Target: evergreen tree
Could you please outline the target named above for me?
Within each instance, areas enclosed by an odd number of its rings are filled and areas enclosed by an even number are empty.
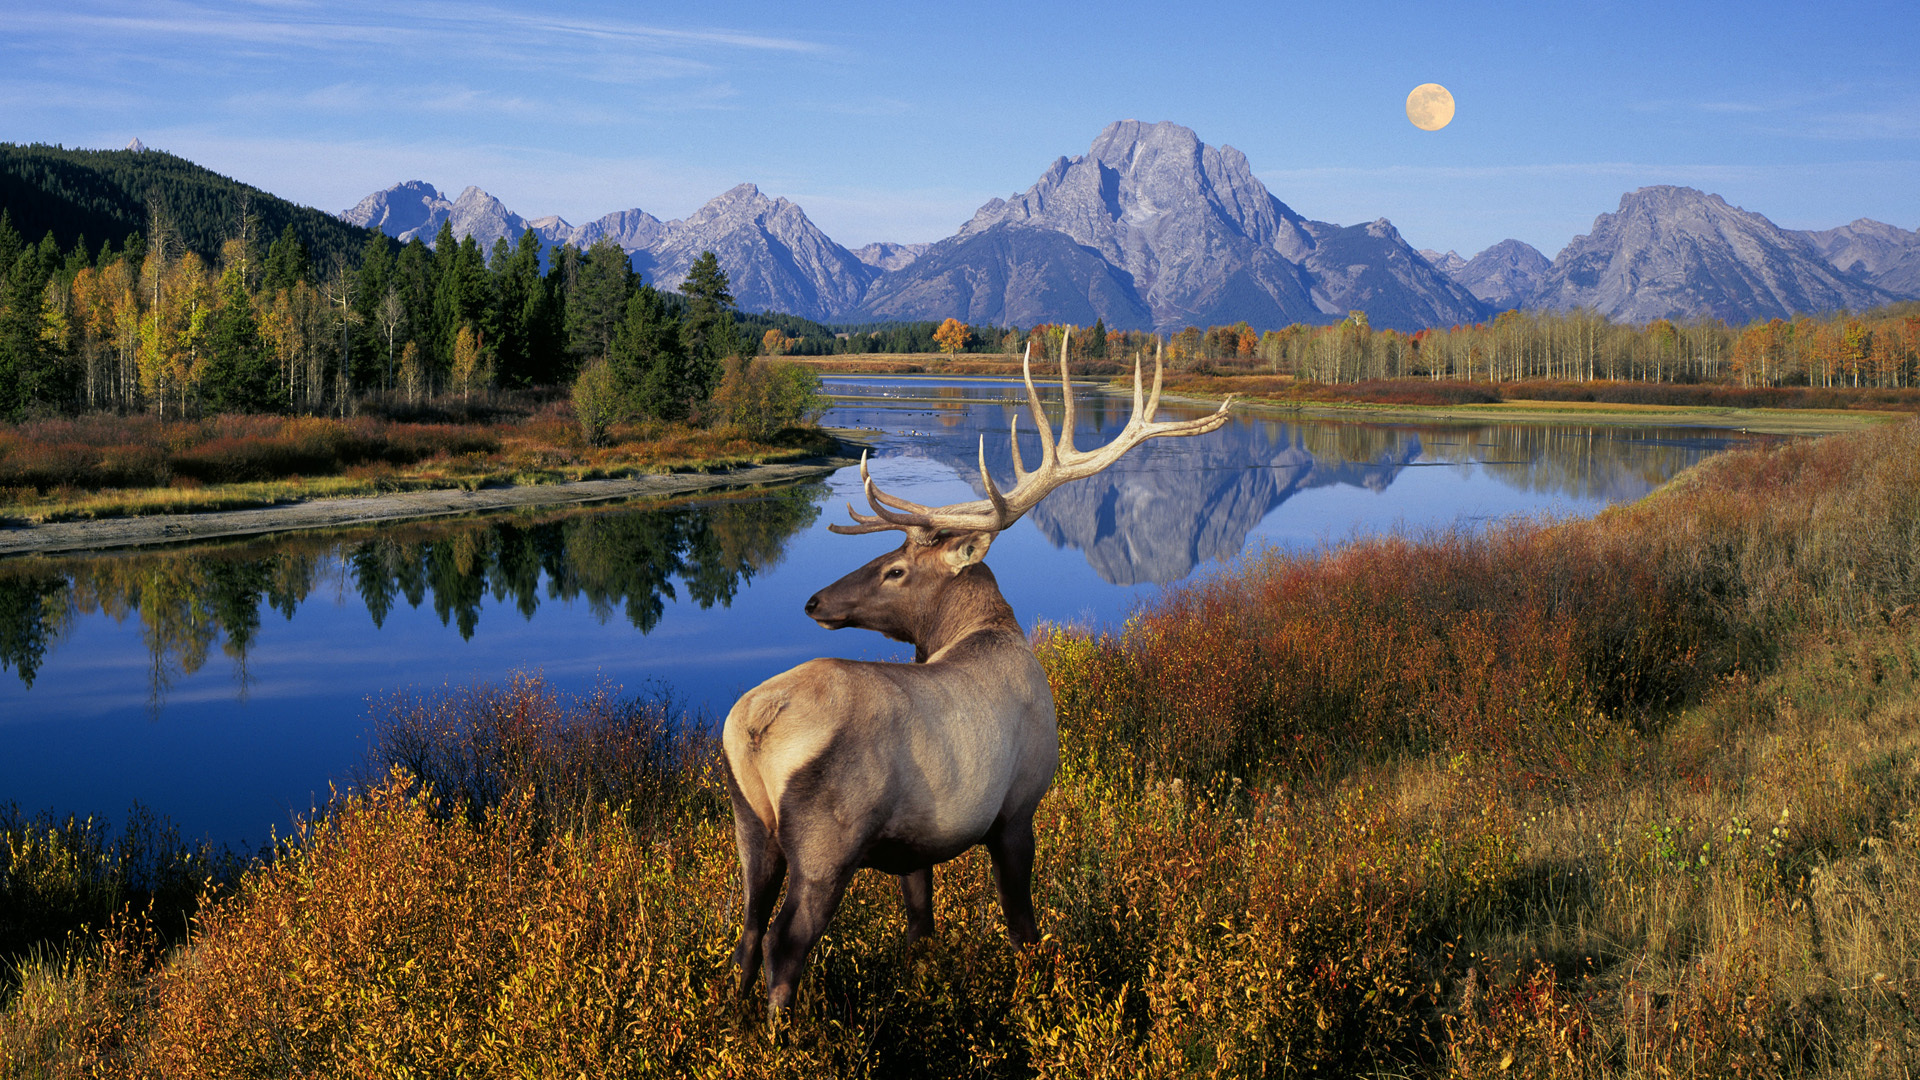
[[[40,247],[23,244],[4,211],[0,209],[0,418],[18,420],[31,404],[43,399],[50,360],[41,333],[41,297],[48,279],[48,269],[42,265]]]
[[[633,412],[670,420],[684,419],[687,414],[686,361],[679,320],[668,310],[664,297],[653,287],[642,284],[630,296],[607,359],[614,393]]]
[[[490,288],[484,259],[477,242],[471,236],[454,243],[450,226],[444,224],[436,238],[433,259],[436,275],[433,294],[432,325],[434,362],[441,368],[450,368],[456,337],[461,327],[468,326],[484,334]]]
[[[684,367],[672,390],[689,412],[708,400],[721,378],[726,358],[745,354],[748,347],[739,341],[735,330],[733,312],[736,303],[730,292],[730,284],[713,251],[705,251],[692,265],[679,290],[688,299],[688,310],[682,325],[682,342],[686,358]]]
[[[430,354],[434,346],[433,333],[434,302],[436,279],[435,267],[432,251],[416,236],[400,253],[394,262],[393,281],[401,301],[409,340],[415,346],[417,363],[423,374],[434,370],[434,358]]]
[[[307,247],[300,239],[290,222],[278,238],[269,246],[263,268],[262,289],[270,296],[284,289],[290,289],[298,282],[309,279],[311,272],[311,261]]]
[[[582,363],[607,356],[637,279],[626,253],[612,239],[603,237],[580,255],[566,283],[565,329],[568,351]]]
[[[497,321],[497,378],[504,384],[521,386],[557,382],[559,373],[552,370],[552,343],[547,285],[540,272],[540,242],[538,234],[528,229],[512,249],[506,249],[503,241],[497,247],[491,268]]]
[[[283,404],[277,363],[261,340],[259,324],[245,286],[243,266],[236,263],[225,268],[219,284],[220,304],[211,321],[207,357],[201,378],[201,390],[209,409],[222,412],[272,412]]]

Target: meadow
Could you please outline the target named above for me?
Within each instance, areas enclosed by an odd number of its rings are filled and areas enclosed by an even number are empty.
[[[939,936],[909,948],[891,879],[864,873],[849,892],[784,1024],[731,986],[738,903],[732,831],[708,730],[664,692],[564,697],[533,677],[377,705],[378,736],[362,777],[265,857],[236,868],[159,830],[12,818],[0,902],[10,956],[0,992],[0,1071],[9,1076],[1450,1076],[1910,1076],[1920,1053],[1920,419],[1716,456],[1641,501],[1585,521],[1503,523],[1481,531],[1373,538],[1306,554],[1273,553],[1172,592],[1114,628],[1039,626],[1032,636],[1057,696],[1064,764],[1037,820],[1040,946],[1022,953],[1007,946],[982,852],[935,871]]]

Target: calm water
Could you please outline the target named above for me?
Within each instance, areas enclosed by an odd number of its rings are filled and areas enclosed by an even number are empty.
[[[0,804],[121,817],[135,800],[171,817],[187,834],[255,844],[311,806],[362,760],[371,710],[388,694],[501,680],[515,670],[539,670],[565,691],[589,691],[599,679],[633,689],[653,677],[719,716],[742,690],[813,655],[899,660],[912,651],[864,631],[825,632],[801,614],[806,596],[899,541],[891,534],[845,537],[826,531],[860,495],[856,468],[821,483],[664,509],[605,509],[279,537],[214,547],[146,550],[84,559],[13,559],[0,566]],[[1110,625],[1164,588],[1268,547],[1306,548],[1378,531],[1480,523],[1518,514],[1580,515],[1641,496],[1682,468],[1739,440],[1725,431],[1604,427],[1296,422],[1243,414],[1209,437],[1150,441],[1103,474],[1062,488],[994,544],[990,563],[1021,620]],[[837,378],[828,425],[872,431],[875,478],[885,490],[934,506],[978,498],[976,445],[984,431],[990,469],[1009,484],[1008,424],[1019,408],[1025,460],[1038,461],[1038,444],[1013,383]],[[1078,446],[1096,446],[1124,425],[1129,402],[1081,393]]]

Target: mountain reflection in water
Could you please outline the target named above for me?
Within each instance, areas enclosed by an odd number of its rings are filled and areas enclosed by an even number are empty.
[[[1736,441],[1726,432],[1583,425],[1361,423],[1320,419],[1278,420],[1246,410],[1211,436],[1148,441],[1101,474],[1061,486],[1028,515],[1051,544],[1081,551],[1102,580],[1114,585],[1176,584],[1207,562],[1227,563],[1245,551],[1250,535],[1290,498],[1312,489],[1345,486],[1383,494],[1410,468],[1447,467],[1477,472],[1488,482],[1582,504],[1606,504],[1638,498],[1700,458]],[[997,484],[1010,487],[1013,468],[1007,432],[1018,421],[1022,460],[1032,466],[1041,454],[1022,390],[974,385],[941,389],[890,387],[888,396],[862,394],[841,404],[872,411],[867,423],[879,428],[884,411],[924,414],[936,429],[915,430],[902,448],[939,463],[986,496],[978,477],[980,449]],[[1075,444],[1087,450],[1115,438],[1131,414],[1131,399],[1096,393],[1077,396]],[[1176,403],[1162,408],[1160,419],[1185,419],[1211,410]],[[1056,432],[1064,417],[1056,387],[1042,396]]]

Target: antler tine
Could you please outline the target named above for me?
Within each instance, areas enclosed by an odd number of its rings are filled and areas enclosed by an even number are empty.
[[[850,502],[847,506],[850,515],[858,524],[854,526],[829,524],[830,531],[843,534],[860,534],[889,530],[904,530],[928,525],[927,508],[879,491],[872,478],[868,466],[868,451],[863,449],[860,466],[863,489],[874,514],[861,514]],[[886,504],[892,504],[896,509],[891,511]]]
[[[1076,416],[1074,396],[1071,387],[1068,363],[1068,356],[1071,326],[1066,326],[1063,330],[1060,359],[1063,411],[1062,428],[1058,441],[1058,455],[1064,461],[1077,455],[1073,444]]]
[[[1056,451],[1050,424],[1033,383],[1030,367],[1032,341],[1029,337],[1023,359],[1023,376],[1028,396],[1028,407],[1039,431],[1042,450],[1041,470],[1045,471],[1056,462]]]
[[[978,461],[981,477],[989,501],[993,506],[996,517],[1004,517],[1009,509],[1004,497],[995,484],[988,470],[984,446],[985,440],[984,432],[979,438]],[[1016,469],[1018,466],[1018,453],[1016,448],[1015,453]]]
[[[1016,486],[1028,476],[1018,445],[1017,432],[1017,422],[1018,416],[1017,412],[1011,417],[1010,428],[1010,449],[1016,482]]]

